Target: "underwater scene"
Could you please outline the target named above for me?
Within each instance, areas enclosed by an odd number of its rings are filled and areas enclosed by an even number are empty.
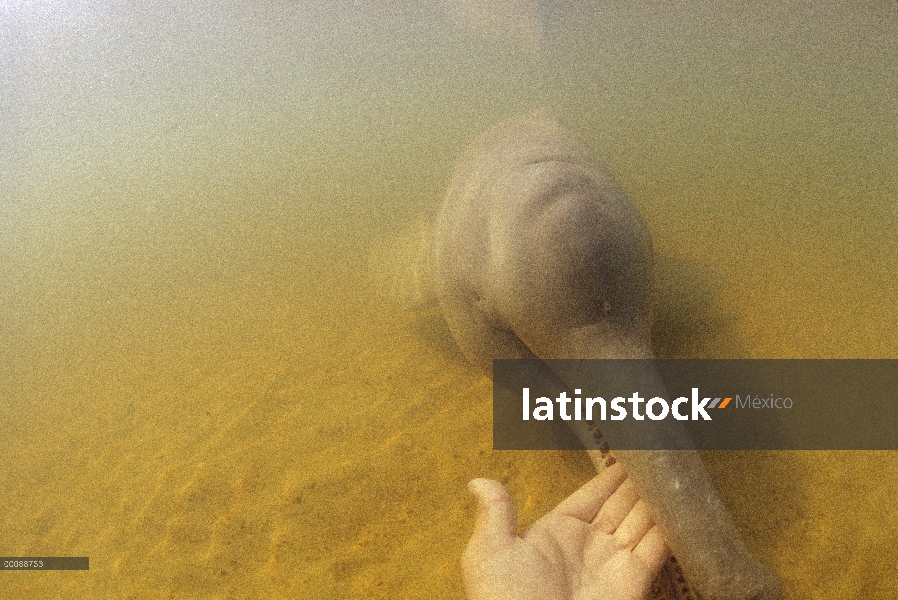
[[[494,124],[541,109],[556,116],[606,168],[647,224],[653,255],[651,350],[659,358],[898,358],[898,3],[891,1],[632,2],[589,0],[296,1],[148,3],[21,0],[0,7],[0,557],[87,556],[90,570],[0,571],[0,598],[250,599],[465,598],[460,559],[471,536],[478,507],[466,484],[478,476],[498,480],[512,493],[523,531],[596,474],[582,451],[493,451],[491,380],[458,348],[433,293],[430,246],[433,228],[460,156]],[[702,451],[709,476],[750,552],[782,581],[784,599],[898,599],[898,453],[891,451]]]

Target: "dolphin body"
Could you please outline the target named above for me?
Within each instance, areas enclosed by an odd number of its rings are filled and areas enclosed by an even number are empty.
[[[493,358],[651,358],[651,330],[652,242],[644,220],[607,171],[591,158],[591,151],[546,109],[493,126],[459,161],[433,234],[431,262],[436,292],[451,333],[468,360],[489,375]],[[697,450],[614,451],[629,474],[694,589],[706,600],[778,599],[781,594],[779,581],[748,552],[710,481]],[[626,431],[606,431],[611,447]],[[598,469],[603,467],[599,452],[589,452]],[[576,431],[589,449],[589,435]]]

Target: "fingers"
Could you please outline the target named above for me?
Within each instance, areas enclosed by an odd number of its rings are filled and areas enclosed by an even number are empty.
[[[653,578],[656,576],[668,558],[669,552],[666,542],[659,528],[656,525],[651,527],[648,531],[632,551],[632,554],[641,560],[646,566],[649,573],[651,573]]]
[[[588,523],[592,522],[603,506],[627,478],[627,474],[619,463],[611,466],[585,484],[557,506],[553,512],[578,519]]]
[[[500,482],[484,479],[475,479],[468,484],[468,488],[478,501],[479,507],[471,542],[504,541],[515,537],[517,533],[517,512],[511,496],[505,487]]]
[[[600,531],[607,534],[613,534],[624,521],[639,500],[638,494],[631,480],[627,478],[603,505],[591,523]]]
[[[655,525],[655,524],[643,500],[639,499],[613,534],[616,539],[623,545],[629,548],[634,548]]]
[[[631,549],[632,554],[645,564],[648,571],[654,577],[660,570],[669,555],[669,551],[665,540],[660,530],[654,522],[644,501],[640,499],[626,517],[614,533],[614,538],[623,546]]]

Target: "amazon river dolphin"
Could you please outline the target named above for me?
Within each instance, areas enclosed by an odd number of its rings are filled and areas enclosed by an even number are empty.
[[[607,171],[594,160],[589,149],[547,111],[541,110],[494,126],[460,160],[443,205],[434,233],[431,261],[437,296],[452,334],[469,361],[490,374],[493,358],[651,358],[651,330],[652,242],[644,220]],[[628,472],[694,589],[706,600],[778,599],[780,582],[749,553],[715,490],[696,450],[618,450],[614,453]],[[624,433],[605,432],[612,448]],[[597,451],[589,454],[601,469]]]

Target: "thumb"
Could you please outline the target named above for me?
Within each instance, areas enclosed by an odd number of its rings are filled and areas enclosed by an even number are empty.
[[[496,481],[484,479],[475,479],[468,484],[468,488],[477,499],[479,506],[472,541],[485,542],[503,542],[515,538],[517,533],[517,511],[509,492],[502,484]]]

